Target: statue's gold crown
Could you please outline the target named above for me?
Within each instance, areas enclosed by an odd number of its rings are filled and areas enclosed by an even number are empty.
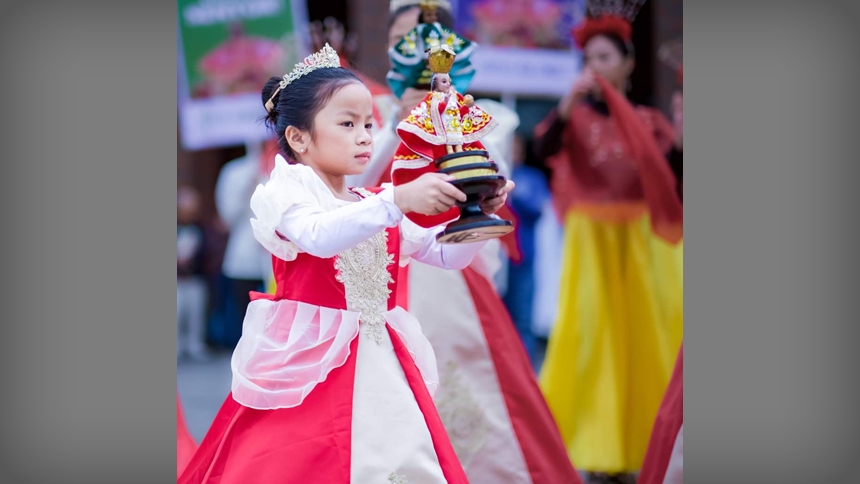
[[[452,47],[445,43],[441,43],[437,40],[433,39],[429,45],[428,52],[428,65],[431,71],[435,73],[449,73],[457,56]]]

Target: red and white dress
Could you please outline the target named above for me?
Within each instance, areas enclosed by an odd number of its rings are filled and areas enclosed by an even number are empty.
[[[420,260],[411,262],[400,270],[398,303],[421,321],[423,332],[433,347],[439,369],[440,385],[434,401],[459,459],[471,484],[581,484],[581,479],[569,457],[554,420],[540,390],[527,354],[509,314],[495,288],[493,279],[500,266],[501,243],[498,238],[486,242],[472,262],[463,270],[442,270]],[[391,180],[390,174],[400,140],[395,131],[398,120],[393,119],[374,135],[374,156],[364,175],[352,177],[353,183],[370,185]],[[500,122],[498,127],[481,140],[505,176],[510,167],[505,155],[519,119],[515,112],[494,101],[480,99],[474,102]]]
[[[482,247],[481,243],[442,247],[434,241],[437,230],[425,230],[407,221],[393,202],[393,189],[352,189],[356,202],[337,200],[310,167],[289,164],[279,155],[269,182],[258,187],[250,203],[256,218],[251,220],[257,240],[272,253],[277,290],[274,295],[256,294],[247,311],[241,339],[232,358],[233,388],[181,478],[180,483],[440,483],[468,483],[467,479],[431,398],[439,384],[434,353],[415,318],[395,304],[397,267],[411,258],[440,267],[462,269]]]

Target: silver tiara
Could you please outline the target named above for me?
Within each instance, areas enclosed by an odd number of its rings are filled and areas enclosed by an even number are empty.
[[[284,89],[291,83],[303,76],[315,70],[322,68],[334,68],[341,67],[341,62],[337,53],[327,42],[324,47],[319,51],[308,56],[301,62],[296,64],[292,71],[284,75],[277,88],[269,99],[265,104],[266,111],[271,112],[274,107],[273,100],[280,90]]]

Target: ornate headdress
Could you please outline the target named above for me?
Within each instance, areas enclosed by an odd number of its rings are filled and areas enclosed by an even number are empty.
[[[683,83],[683,45],[681,39],[673,39],[662,44],[659,48],[657,53],[659,60],[675,71],[677,78],[677,82],[682,85]]]
[[[442,8],[450,11],[452,7],[449,0],[390,0],[390,12],[394,12],[402,7],[411,6],[420,6],[423,8]]]
[[[436,39],[432,39],[426,50],[428,65],[432,73],[443,73],[448,74],[451,70],[455,61],[456,54],[452,47],[446,43],[441,43]]]
[[[602,34],[608,34],[616,36],[627,42],[632,41],[632,23],[642,6],[646,0],[587,0],[587,7],[588,16],[582,24],[574,28],[572,32],[577,45],[581,48],[594,36]]]
[[[340,59],[336,51],[327,44],[319,51],[308,56],[301,62],[296,64],[292,71],[284,75],[282,79],[270,98],[265,104],[266,111],[271,112],[274,107],[273,99],[281,90],[286,88],[291,83],[303,76],[315,70],[322,68],[334,68],[341,67]]]
[[[453,85],[458,92],[466,92],[475,72],[470,59],[476,45],[452,31],[447,29],[438,23],[421,23],[412,30],[392,48],[388,51],[391,67],[386,78],[393,94],[399,99],[407,86],[422,89],[429,88],[433,73],[444,71],[449,73]],[[431,54],[433,63],[431,67]]]

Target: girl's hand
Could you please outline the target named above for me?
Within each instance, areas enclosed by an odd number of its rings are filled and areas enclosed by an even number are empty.
[[[508,179],[506,183],[499,191],[496,196],[484,200],[481,205],[482,211],[488,215],[493,215],[505,204],[508,194],[515,186],[514,182]]]
[[[439,173],[426,173],[414,181],[395,187],[394,195],[395,203],[403,213],[413,212],[425,215],[437,215],[445,212],[455,205],[456,201],[465,202],[467,198],[465,194],[449,182],[456,179],[452,176]]]

